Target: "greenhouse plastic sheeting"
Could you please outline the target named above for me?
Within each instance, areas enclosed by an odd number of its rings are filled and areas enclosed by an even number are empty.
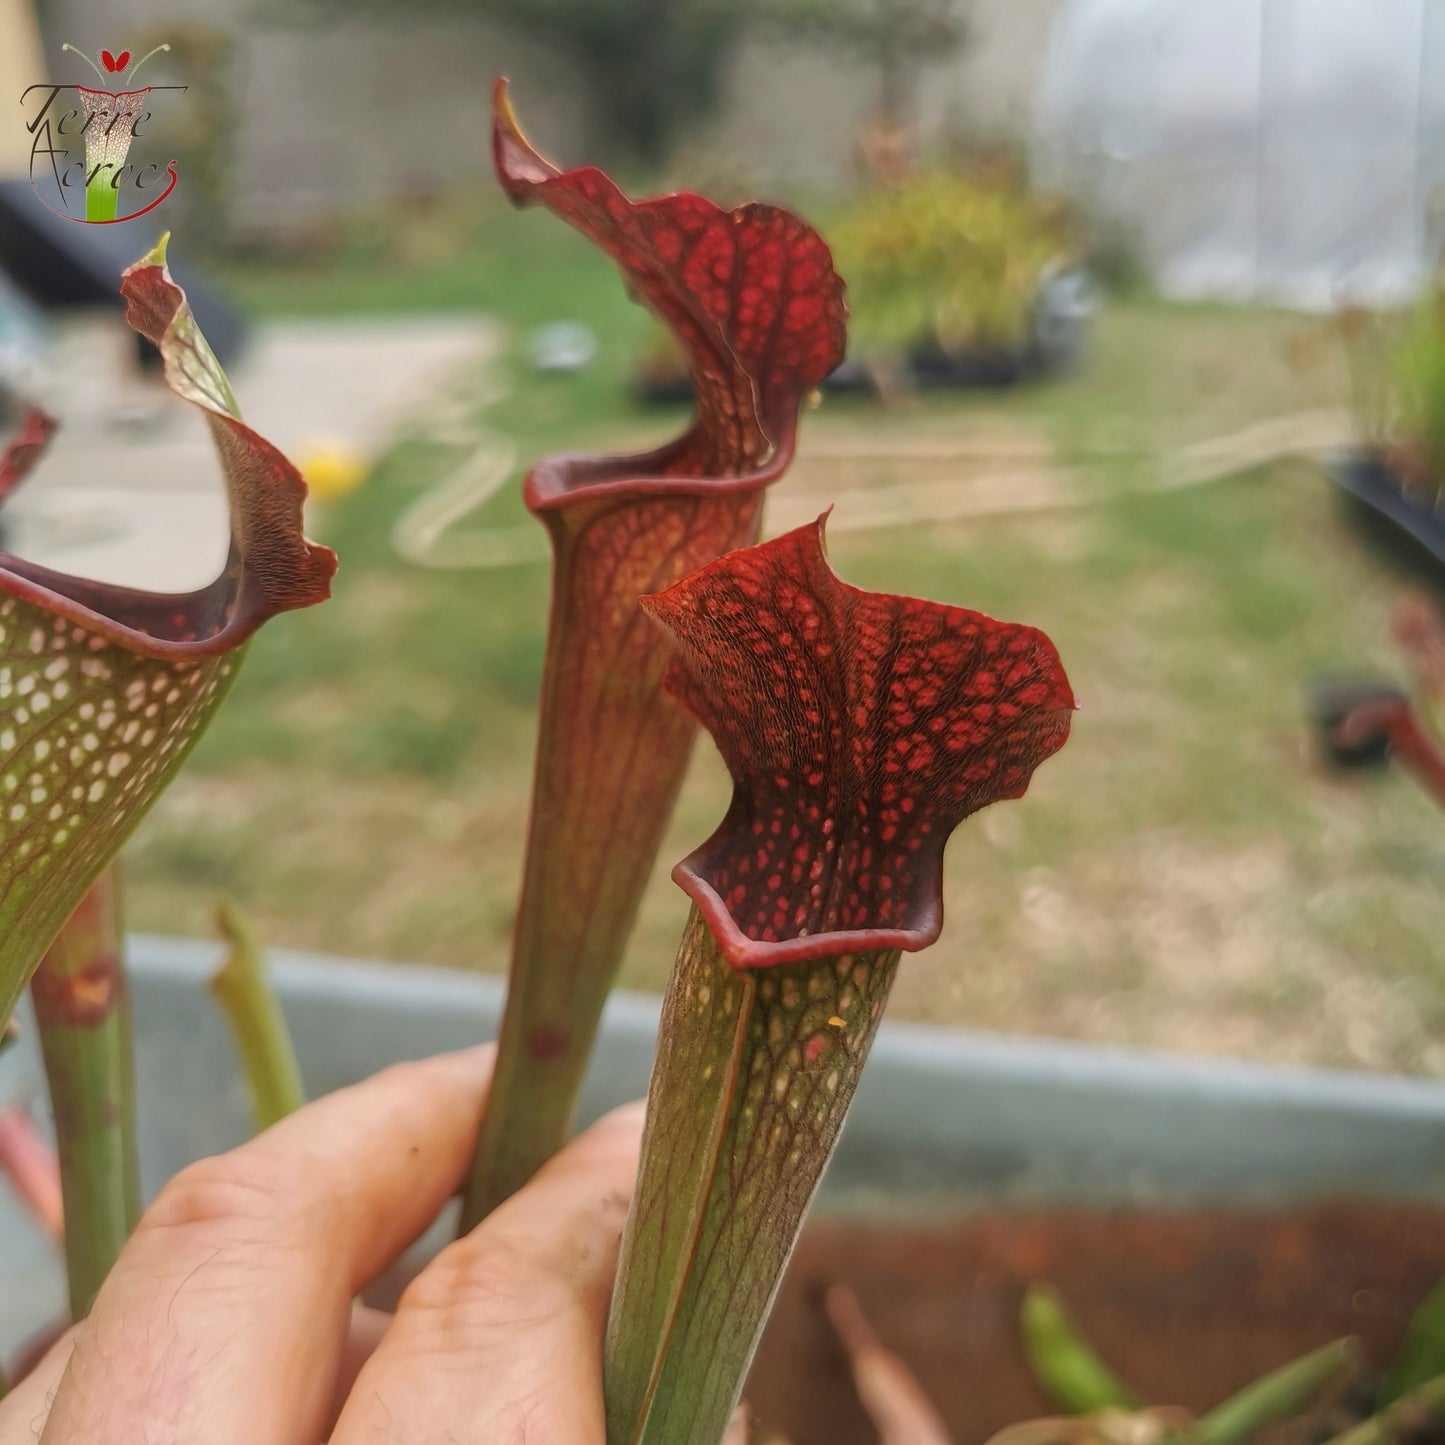
[[[1163,293],[1183,299],[1259,300],[1319,311],[1350,303],[1389,304],[1414,296],[1435,267],[1445,226],[1445,0],[1071,0],[1052,31],[1036,105],[1036,169],[1040,180],[1077,198],[1096,222],[1136,253]]]

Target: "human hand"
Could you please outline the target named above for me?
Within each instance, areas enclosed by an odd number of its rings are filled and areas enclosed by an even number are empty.
[[[399,1066],[317,1101],[235,1151],[192,1165],[167,1184],[123,1251],[87,1319],[67,1333],[0,1405],[0,1445],[345,1445],[603,1445],[602,1339],[623,1221],[636,1174],[642,1106],[618,1109],[571,1143],[526,1188],[424,1268],[403,1295],[394,1316],[352,1305],[354,1295],[424,1230],[463,1179],[491,1073],[493,1051],[486,1047]]]

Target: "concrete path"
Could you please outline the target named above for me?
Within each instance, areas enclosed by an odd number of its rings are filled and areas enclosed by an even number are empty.
[[[228,542],[226,505],[218,465],[201,417],[160,387],[128,376],[131,339],[110,325],[87,322],[61,332],[41,399],[63,422],[49,456],[10,505],[10,549],[52,567],[98,579],[169,592],[203,586],[219,572]],[[451,317],[272,322],[259,325],[231,378],[248,422],[293,458],[319,446],[340,443],[373,460],[438,386],[462,370],[480,370],[499,351],[500,329],[485,317]]]

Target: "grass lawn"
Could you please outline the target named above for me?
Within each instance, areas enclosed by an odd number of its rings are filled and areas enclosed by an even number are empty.
[[[1196,441],[1290,412],[1342,404],[1347,389],[1337,358],[1296,365],[1304,322],[1278,315],[1119,301],[1103,310],[1091,359],[1078,378],[1017,395],[934,401],[893,413],[831,400],[807,423],[798,473],[780,489],[824,504],[841,490],[833,562],[853,583],[922,594],[1041,625],[1056,639],[1084,708],[1066,751],[1042,769],[1026,801],[989,811],[960,830],[950,850],[945,941],[901,970],[896,1016],[1205,1052],[1444,1073],[1445,821],[1407,781],[1392,775],[1340,782],[1316,768],[1302,716],[1301,686],[1318,672],[1392,667],[1387,621],[1402,584],[1343,527],[1328,487],[1310,464],[1285,461],[1220,482],[1151,496],[1138,490],[1158,470],[1151,449]],[[401,562],[389,542],[396,516],[463,455],[429,434],[423,417],[360,490],[321,521],[343,560],[333,603],[267,627],[227,709],[129,851],[134,926],[202,934],[217,890],[235,891],[276,944],[492,970],[504,968],[523,836],[548,583],[546,565],[444,572]],[[483,424],[514,439],[524,460],[551,449],[613,447],[668,433],[680,418],[639,415],[625,398],[626,374],[647,327],[606,264],[550,217],[496,210],[444,245],[430,231],[349,247],[323,267],[236,267],[227,281],[261,315],[388,309],[487,310],[517,343],[536,323],[576,316],[600,335],[599,359],[576,377],[535,377],[514,343],[497,368],[510,395],[476,409]],[[880,492],[922,476],[963,485],[981,463],[945,455],[971,439],[996,439],[1000,454],[1078,462],[1088,505],[900,529],[846,530],[849,488]],[[660,987],[685,913],[666,870],[721,817],[728,786],[705,739],[626,961],[626,985]],[[513,483],[463,526],[530,524]],[[942,459],[886,455],[936,444]]]

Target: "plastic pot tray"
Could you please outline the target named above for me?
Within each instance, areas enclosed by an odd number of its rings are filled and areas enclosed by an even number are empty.
[[[1363,451],[1346,451],[1324,459],[1325,470],[1331,481],[1359,508],[1374,530],[1390,535],[1393,541],[1409,549],[1415,562],[1433,563],[1435,569],[1445,568],[1445,511],[1437,511],[1404,491],[1398,478],[1381,460]]]
[[[1348,1195],[1407,1201],[1437,1197],[1445,1184],[1445,1085],[1411,1079],[1264,1067],[890,1023],[884,1025],[819,1204],[819,1213],[875,1217],[1050,1206],[1280,1204]],[[313,1095],[345,1085],[390,1062],[468,1045],[495,1034],[504,992],[499,979],[416,966],[381,965],[277,951],[272,957],[274,974]],[[136,936],[129,950],[136,1018],[142,1169],[148,1193],[188,1162],[239,1143],[247,1134],[247,1102],[226,1028],[205,987],[220,958],[219,945]],[[54,1249],[0,1189],[0,1355],[60,1313],[65,1291]],[[618,993],[610,1003],[581,1104],[583,1121],[645,1092],[660,1005],[655,997]],[[0,1058],[0,1106],[38,1097],[45,1086],[29,1027],[21,1041]]]

